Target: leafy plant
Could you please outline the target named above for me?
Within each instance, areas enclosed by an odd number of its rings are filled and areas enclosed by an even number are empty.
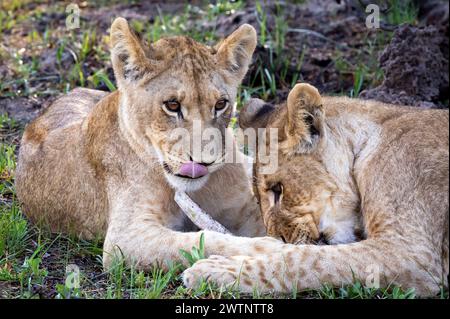
[[[5,144],[1,143],[3,144],[0,144],[0,176],[2,179],[6,179],[11,175],[14,170],[16,166],[15,155],[15,151],[16,147],[15,145],[11,145]]]
[[[364,79],[364,68],[360,66],[361,67],[358,67],[354,74],[354,83],[353,88],[350,92],[350,97],[354,97],[354,98],[358,97],[360,92],[363,85]]]
[[[199,244],[198,248],[194,246],[191,251],[192,252],[185,251],[187,250],[180,249],[180,253],[187,261],[190,266],[191,266],[196,262],[201,259],[205,259],[204,237],[204,233],[203,232],[200,236]]]
[[[214,3],[209,4],[207,12],[208,20],[212,21],[215,18],[220,15],[226,14],[230,14],[241,8],[244,2],[240,1],[219,0]]]
[[[256,6],[257,15],[256,16],[260,27],[259,38],[259,42],[263,45],[265,45],[267,37],[267,15],[265,12],[262,8],[261,4],[258,0],[255,4]]]
[[[55,286],[57,294],[56,299],[72,299],[81,297],[82,293],[80,288],[70,288],[68,287],[64,284],[56,284],[56,286]]]
[[[47,250],[51,245],[51,243],[48,247],[45,243],[38,242],[37,247],[31,256],[27,256],[24,261],[21,267],[18,268],[17,278],[20,284],[22,297],[30,298],[34,296],[33,289],[34,285],[42,285],[45,279],[48,274],[48,270],[41,267],[42,259],[43,256]]]
[[[102,82],[106,85],[111,92],[116,90],[116,87],[106,74],[105,74],[103,70],[100,70],[96,72],[92,75],[87,79],[92,82],[95,87],[96,87]]]

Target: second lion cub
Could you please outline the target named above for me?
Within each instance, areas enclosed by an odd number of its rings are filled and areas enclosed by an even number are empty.
[[[243,122],[254,127],[279,128],[278,144],[281,169],[273,174],[262,174],[258,166],[266,164],[257,162],[255,190],[258,194],[264,219],[270,233],[275,236],[284,236],[286,241],[294,243],[303,235],[295,230],[301,218],[320,216],[316,223],[320,232],[330,241],[343,240],[344,244],[334,245],[291,245],[281,244],[275,249],[267,249],[265,255],[224,257],[214,256],[196,263],[184,272],[184,283],[190,287],[195,286],[199,278],[206,278],[218,284],[230,285],[237,284],[242,291],[252,292],[256,288],[260,291],[290,292],[305,289],[319,289],[325,283],[335,286],[350,284],[356,279],[383,287],[398,285],[405,289],[413,288],[419,296],[434,295],[448,285],[449,263],[449,110],[423,110],[343,97],[321,97],[317,89],[307,84],[297,84],[289,94],[287,104],[277,108],[251,103],[241,111]],[[332,217],[346,211],[360,213],[365,238],[359,242],[347,243],[345,222]]]

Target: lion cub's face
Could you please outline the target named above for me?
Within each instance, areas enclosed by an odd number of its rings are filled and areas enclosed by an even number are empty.
[[[128,137],[138,151],[147,154],[156,153],[167,179],[175,188],[185,190],[195,190],[201,187],[208,178],[209,174],[219,169],[223,164],[226,151],[225,146],[225,132],[233,111],[237,87],[247,71],[256,43],[256,33],[253,27],[245,24],[214,48],[203,45],[187,37],[175,37],[162,39],[152,44],[145,44],[130,30],[126,21],[119,18],[113,24],[111,29],[112,55],[113,66],[121,94],[120,114],[121,128],[127,132]]]
[[[259,200],[264,221],[269,235],[293,244],[322,243],[336,244],[355,241],[355,230],[357,230],[357,203],[352,195],[339,188],[336,178],[329,173],[323,160],[322,153],[326,146],[324,135],[324,115],[322,109],[321,97],[315,88],[306,84],[299,84],[289,93],[287,104],[276,107],[266,104],[262,100],[253,99],[244,107],[240,114],[240,126],[245,129],[249,127],[257,128],[278,129],[278,167],[276,171],[270,174],[263,174],[263,163],[256,161],[254,172],[255,176],[254,191]]]
[[[332,197],[337,188],[320,163],[311,158],[295,157],[289,160],[280,158],[278,169],[274,174],[264,175],[258,175],[256,186],[264,221],[269,235],[280,238],[285,242],[297,244],[315,243],[322,239],[326,242],[332,239],[333,233],[324,233],[320,226],[321,218],[332,205]]]

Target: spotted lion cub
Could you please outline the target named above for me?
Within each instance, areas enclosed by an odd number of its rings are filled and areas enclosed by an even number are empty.
[[[191,288],[202,278],[224,285],[236,284],[243,291],[251,292],[255,288],[264,291],[288,292],[304,289],[318,289],[325,283],[337,286],[350,283],[356,278],[373,286],[387,287],[393,284],[415,289],[417,294],[423,296],[436,294],[444,286],[448,286],[449,258],[449,110],[422,110],[415,108],[392,106],[377,102],[341,97],[321,97],[317,89],[307,84],[298,84],[292,89],[285,105],[276,108],[257,101],[250,102],[241,112],[241,125],[278,129],[280,169],[272,174],[264,175],[260,169],[269,164],[257,162],[254,170],[257,176],[255,190],[260,200],[264,220],[270,234],[295,244],[303,234],[295,230],[306,222],[317,228],[313,235],[316,239],[322,232],[328,241],[343,242],[337,245],[302,245],[280,244],[275,249],[267,248],[264,256],[236,256],[230,257],[214,256],[196,263],[184,272],[184,283]],[[354,224],[353,213],[360,214],[365,239],[357,242],[347,243]],[[342,211],[348,220],[337,218]]]
[[[27,126],[22,139],[16,174],[16,189],[25,213],[32,220],[49,226],[52,231],[69,233],[85,238],[104,237],[103,265],[109,268],[115,255],[119,254],[139,268],[147,269],[156,263],[164,265],[173,262],[184,261],[179,253],[180,249],[189,250],[198,244],[201,232],[187,219],[174,200],[175,190],[184,191],[209,214],[231,231],[234,235],[205,231],[205,253],[229,256],[238,254],[251,255],[261,251],[260,247],[269,247],[277,241],[271,238],[248,238],[265,234],[265,229],[242,162],[225,163],[226,152],[235,151],[224,146],[238,86],[246,73],[256,44],[256,31],[249,25],[243,25],[213,48],[183,36],[162,39],[152,44],[147,44],[140,40],[123,18],[116,18],[111,27],[112,63],[119,90],[112,93],[83,89],[77,89],[53,103],[42,115]],[[174,147],[182,137],[173,133],[180,129],[204,147],[206,143],[219,151],[213,154],[189,152],[185,149]],[[213,129],[223,138],[202,140],[201,133]]]
[[[361,238],[361,220],[355,204],[356,198],[348,198],[349,203],[343,203],[343,199],[347,194],[340,191],[337,184],[327,176],[323,167],[304,158],[298,157],[287,159],[280,156],[278,168],[274,174],[259,177],[256,181],[255,190],[258,195],[268,235],[278,238],[287,243],[298,244],[343,244],[355,242]]]

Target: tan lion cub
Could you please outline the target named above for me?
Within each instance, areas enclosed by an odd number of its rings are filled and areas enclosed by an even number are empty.
[[[202,132],[213,127],[225,136],[238,86],[246,72],[256,45],[256,31],[249,25],[243,25],[215,47],[204,46],[187,37],[164,38],[150,45],[143,43],[133,32],[124,18],[117,18],[111,26],[112,62],[119,89],[112,94],[86,89],[78,89],[59,99],[26,128],[22,140],[16,174],[17,193],[25,212],[32,220],[45,223],[54,231],[64,231],[86,238],[105,236],[103,263],[107,268],[111,263],[113,252],[120,251],[128,262],[136,263],[139,268],[146,268],[155,263],[180,261],[179,249],[189,250],[198,244],[200,232],[187,232],[197,230],[181,211],[173,199],[175,190],[184,190],[208,213],[236,235],[257,236],[265,234],[258,207],[252,196],[244,168],[241,164],[224,163],[224,145],[214,145],[222,151],[214,156],[199,158],[198,154],[180,152],[180,148],[172,147],[180,140],[170,133],[180,127],[192,134],[195,120],[201,124]],[[261,251],[260,247],[272,245],[276,240],[269,238],[252,239],[205,231],[206,254],[234,255],[238,254],[251,255]]]
[[[262,174],[262,162],[257,160],[255,164],[254,192],[259,201],[268,235],[278,238],[288,243],[299,244],[341,244],[354,242],[363,237],[357,196],[347,189],[343,187],[327,173],[327,168],[317,161],[312,160],[309,149],[302,152],[303,156],[290,156],[292,152],[290,145],[286,139],[286,103],[275,106],[266,103],[259,99],[251,99],[240,113],[240,126],[244,129],[258,129],[267,127],[267,137],[271,130],[277,130],[279,146],[278,166],[272,174]],[[298,146],[304,148],[317,143],[321,133],[315,124],[322,115],[311,113],[307,110],[303,115],[311,134],[307,138],[307,144]],[[317,94],[315,103],[320,104],[320,96]],[[270,144],[270,139],[266,138],[266,149]],[[260,144],[265,142],[260,136]],[[259,148],[255,148],[254,152],[258,152]],[[339,159],[338,153],[335,158]]]
[[[184,283],[190,287],[195,286],[199,278],[206,278],[219,284],[231,285],[237,281],[241,290],[251,292],[255,287],[262,291],[292,292],[301,289],[319,289],[325,282],[337,286],[351,283],[355,277],[374,287],[386,287],[392,284],[400,285],[404,288],[415,288],[417,294],[422,296],[437,294],[442,286],[448,286],[449,258],[449,110],[422,110],[414,108],[392,106],[381,103],[341,97],[321,97],[316,88],[306,84],[297,84],[290,93],[286,105],[275,108],[260,102],[250,103],[241,113],[241,122],[246,126],[275,128],[279,130],[279,145],[280,169],[272,174],[265,175],[259,174],[262,163],[256,163],[257,182],[255,188],[259,198],[264,219],[273,235],[284,236],[287,241],[296,243],[299,235],[295,231],[300,219],[309,216],[324,233],[328,240],[336,239],[336,232],[344,227],[335,218],[342,212],[351,217],[351,212],[360,212],[366,239],[355,243],[324,246],[279,244],[276,248],[265,248],[266,255],[225,257],[214,256],[196,263],[184,272]],[[314,216],[326,214],[329,227],[320,224]]]

